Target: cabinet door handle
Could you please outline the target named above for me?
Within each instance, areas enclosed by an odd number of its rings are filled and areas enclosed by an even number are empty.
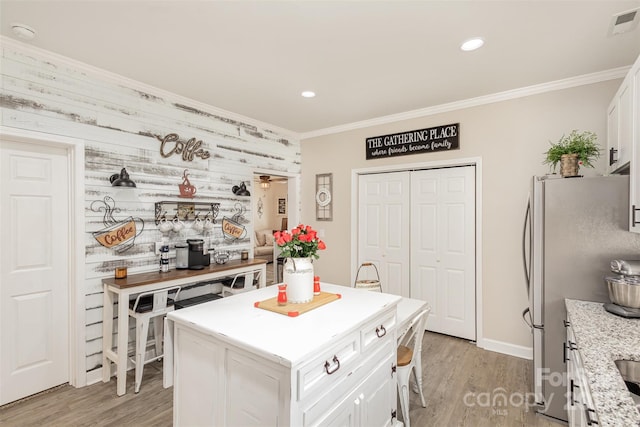
[[[377,326],[376,331],[376,335],[380,338],[386,335],[386,330],[384,327],[384,325],[380,325],[379,329]]]
[[[335,363],[335,367],[331,370],[329,369],[331,365],[330,365],[329,361],[326,361],[324,366],[326,373],[330,375],[336,372],[340,367],[340,362],[337,356],[335,355],[334,354],[333,361]]]
[[[564,343],[563,344],[563,362],[565,363],[570,360],[567,356],[567,346],[566,342]]]
[[[609,156],[609,166],[610,166],[617,162],[617,158],[614,158],[618,151],[617,149],[611,148],[610,147]]]
[[[585,405],[585,410],[587,425],[590,426],[594,424],[598,424],[598,421],[594,419],[591,418],[591,413],[595,413],[595,410],[587,407]]]
[[[568,400],[571,402],[571,406],[573,406],[576,402],[574,398],[573,397],[573,390],[577,388],[580,388],[580,386],[576,385],[577,384],[573,382],[573,378],[571,381],[571,388],[570,386],[571,392],[571,398]]]
[[[632,226],[634,226],[640,224],[640,220],[636,220],[636,213],[639,212],[640,212],[640,208],[636,208],[636,204],[632,205]]]
[[[575,387],[574,381],[572,378],[570,381],[570,402],[571,406],[574,406],[575,401],[574,400],[574,385]]]

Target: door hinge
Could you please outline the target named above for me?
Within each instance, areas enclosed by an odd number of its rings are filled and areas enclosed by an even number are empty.
[[[396,373],[397,369],[396,365],[392,365],[391,370],[391,376],[394,377],[392,376]]]
[[[392,422],[396,417],[397,419],[397,412],[396,410],[392,410],[391,414],[391,418]]]

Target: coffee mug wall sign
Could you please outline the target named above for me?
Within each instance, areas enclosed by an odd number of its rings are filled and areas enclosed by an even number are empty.
[[[122,220],[116,220],[113,216],[113,212],[117,213],[121,210],[115,207],[115,201],[109,196],[105,196],[103,200],[96,200],[91,203],[90,207],[93,212],[103,212],[103,223],[105,227],[101,230],[92,233],[95,239],[103,246],[109,248],[114,248],[116,252],[120,253],[129,249],[133,246],[135,239],[144,230],[144,221],[140,218],[130,216]]]
[[[189,170],[185,169],[183,175],[183,182],[178,185],[180,193],[178,197],[185,198],[193,198],[197,192],[197,188],[191,184],[188,178],[188,171]]]
[[[230,218],[227,217],[223,217],[222,224],[222,229],[225,239],[232,240],[237,240],[246,237],[247,233],[245,226],[243,224],[245,221],[244,215],[245,209],[241,204],[237,203],[234,207],[235,211],[234,215]]]

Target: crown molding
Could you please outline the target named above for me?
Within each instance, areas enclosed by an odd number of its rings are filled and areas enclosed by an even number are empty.
[[[159,88],[83,62],[25,43],[0,35],[0,45],[2,49],[8,48],[45,59],[57,64],[62,64],[89,73],[96,75],[110,82],[128,87],[166,99],[193,107],[205,112],[259,127],[299,141],[300,137],[299,133],[232,112]]]
[[[611,80],[624,78],[631,66],[617,68],[536,85],[529,86],[497,93],[439,105],[424,108],[410,111],[351,123],[298,134],[301,140],[386,124],[411,119],[417,118],[499,102],[550,92]]]
[[[623,78],[631,67],[627,66],[516,89],[468,99],[380,117],[307,132],[297,132],[283,128],[213,106],[97,67],[82,62],[77,60],[0,35],[0,44],[3,48],[10,48],[28,54],[32,54],[54,62],[63,64],[98,76],[114,83],[129,87],[177,102],[186,104],[211,114],[216,115],[254,125],[299,141],[307,139],[406,120],[509,100],[611,80]]]

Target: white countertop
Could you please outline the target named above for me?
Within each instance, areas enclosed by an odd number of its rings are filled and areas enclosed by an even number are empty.
[[[640,426],[640,415],[622,378],[614,363],[615,360],[622,359],[640,361],[640,319],[626,319],[612,314],[605,311],[602,303],[566,299],[565,302],[569,321],[574,332],[578,349],[582,358],[585,372],[599,421],[599,426]]]
[[[309,349],[316,349],[340,337],[345,331],[365,324],[385,308],[398,305],[400,296],[369,291],[325,283],[321,283],[321,291],[341,294],[342,298],[295,317],[289,317],[285,315],[254,307],[254,303],[275,297],[279,291],[276,285],[201,304],[169,313],[168,318],[176,323],[185,324],[208,335],[213,335],[234,345],[249,349],[285,366],[293,366],[305,360],[310,356]]]

